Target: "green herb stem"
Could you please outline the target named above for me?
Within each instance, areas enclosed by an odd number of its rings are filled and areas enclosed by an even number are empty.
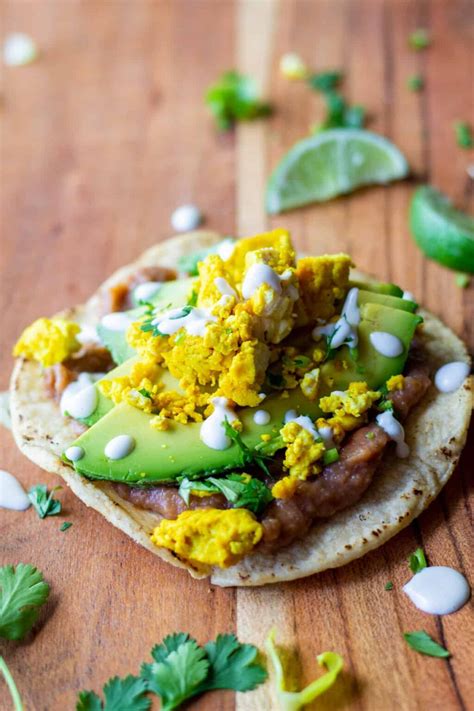
[[[0,657],[0,671],[3,675],[11,696],[13,703],[14,711],[24,711],[24,707],[18,690],[12,675],[5,661],[1,655]]]

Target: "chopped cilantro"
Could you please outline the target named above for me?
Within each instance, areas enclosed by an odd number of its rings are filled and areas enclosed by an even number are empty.
[[[254,477],[247,478],[244,474],[231,474],[223,478],[217,478],[211,477],[207,480],[232,503],[235,508],[245,508],[251,511],[256,515],[262,512],[267,505],[273,498],[270,490],[263,482]]]
[[[33,486],[28,492],[28,496],[33,506],[41,519],[43,519],[48,516],[58,515],[61,511],[61,505],[60,501],[53,498],[54,492],[59,490],[63,487],[58,486],[54,487],[48,495],[47,486],[43,484]]]
[[[156,317],[155,312],[155,307],[152,303],[148,302],[143,302],[143,304],[146,308],[144,315],[144,320],[139,329],[144,332],[151,332],[154,337],[161,336],[163,337],[167,335],[163,333],[159,329],[158,325],[153,323]]]
[[[255,449],[252,451],[243,441],[239,432],[231,426],[227,419],[223,423],[226,435],[235,443],[240,450],[241,456],[240,466],[244,467],[248,465],[258,465],[268,476],[269,474],[268,468],[265,461],[268,457],[260,452],[261,451]]]
[[[268,456],[272,457],[279,450],[285,447],[285,443],[281,435],[277,435],[268,441],[263,441],[256,445],[255,449],[262,454]]]
[[[208,89],[205,95],[205,102],[213,115],[218,129],[224,131],[228,130],[238,121],[250,120],[269,115],[271,107],[259,99],[256,83],[252,78],[234,71],[227,71]]]
[[[405,633],[403,634],[404,638],[410,647],[419,653],[433,657],[446,658],[451,656],[450,652],[433,639],[423,630]]]
[[[468,287],[470,283],[470,276],[469,274],[461,273],[457,273],[455,276],[455,282],[458,287],[463,289]]]
[[[418,28],[410,34],[408,40],[410,48],[416,51],[419,51],[425,49],[431,45],[431,39],[428,30],[424,28]]]
[[[428,566],[426,558],[424,552],[420,547],[414,553],[410,555],[409,562],[409,566],[412,572],[415,574],[419,572]]]
[[[60,527],[60,531],[63,532],[65,531],[73,525],[71,522],[64,521]]]
[[[333,90],[339,85],[343,77],[343,73],[339,70],[321,72],[312,74],[308,77],[307,82],[312,89],[322,92]]]
[[[8,688],[10,693],[13,704],[14,711],[24,711],[24,707],[18,690],[12,675],[5,661],[1,655],[0,658],[0,671],[3,675]]]
[[[37,619],[40,606],[46,602],[50,589],[48,584],[44,581],[42,573],[30,564],[19,563],[15,568],[11,565],[0,566],[0,637],[12,640],[22,639],[29,631]]]
[[[179,494],[188,506],[189,504],[190,495],[193,491],[204,492],[210,494],[219,493],[219,490],[212,484],[205,480],[202,481],[189,479],[188,477],[185,477],[180,480],[180,485],[178,491]]]
[[[392,400],[391,399],[384,396],[383,396],[376,406],[377,408],[380,412],[391,411],[393,412],[394,409]]]
[[[338,92],[331,90],[322,92],[326,103],[326,116],[322,122],[314,127],[314,132],[318,132],[329,129],[350,127],[353,128],[362,128],[365,122],[366,112],[364,107],[360,105],[350,106]]]
[[[409,90],[415,92],[419,92],[423,90],[424,86],[424,80],[422,76],[418,74],[408,77],[407,82],[407,86]]]
[[[147,684],[145,679],[130,675],[122,679],[115,677],[111,678],[105,685],[103,689],[105,702],[103,703],[94,691],[81,691],[78,696],[76,711],[148,711],[151,705],[151,700],[146,696],[147,692]]]
[[[471,127],[467,122],[458,121],[454,125],[455,132],[456,136],[457,145],[462,148],[469,149],[474,146],[474,140]]]
[[[332,448],[325,451],[323,455],[323,464],[326,466],[331,464],[339,460],[339,453],[337,449],[338,448]]]
[[[200,685],[200,691],[205,691],[221,689],[230,689],[243,692],[254,689],[266,680],[268,674],[257,660],[259,650],[253,645],[240,643],[234,634],[219,634],[214,642],[206,643],[205,648],[209,662],[209,673],[204,683]]]
[[[188,299],[188,305],[193,307],[197,306],[198,292],[194,289],[193,289]]]
[[[370,431],[365,435],[367,439],[372,440],[375,438],[375,433],[372,431]]]
[[[394,582],[388,581],[385,585],[385,590],[388,591],[392,590],[394,586],[393,583]]]
[[[137,391],[143,396],[151,400],[152,398],[152,396],[150,392],[145,388],[142,388]]]

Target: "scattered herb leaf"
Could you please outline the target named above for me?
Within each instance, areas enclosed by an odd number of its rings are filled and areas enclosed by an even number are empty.
[[[273,498],[270,490],[263,482],[253,476],[249,478],[243,474],[231,474],[223,478],[217,478],[211,477],[208,481],[212,483],[226,498],[229,501],[237,508],[245,508],[251,511],[256,515],[262,512],[267,505]]]
[[[418,74],[408,77],[407,82],[407,88],[411,91],[415,92],[419,92],[423,90],[424,86],[424,80],[422,76]]]
[[[137,391],[143,396],[151,400],[152,398],[152,396],[150,392],[145,388],[142,388]]]
[[[457,145],[462,148],[468,149],[474,147],[474,140],[471,127],[467,122],[458,121],[454,125],[456,137]]]
[[[338,461],[339,459],[339,453],[337,449],[338,448],[332,448],[325,451],[323,455],[323,464],[326,466]]]
[[[273,437],[273,438],[266,442],[263,441],[256,445],[255,449],[262,454],[270,457],[274,456],[277,451],[285,447],[285,443],[281,435],[278,435]]]
[[[188,299],[188,305],[192,307],[198,306],[197,305],[198,293],[197,291],[193,289]]]
[[[104,702],[92,691],[83,691],[79,693],[76,711],[148,711],[151,705],[151,700],[146,696],[147,692],[147,685],[145,680],[139,677],[130,675],[122,679],[118,677],[111,678],[103,687],[104,698]]]
[[[256,449],[252,450],[244,443],[239,432],[231,426],[231,425],[226,418],[223,423],[226,435],[235,443],[240,450],[241,456],[241,466],[244,467],[248,465],[257,465],[269,476],[269,471],[265,461],[268,457]]]
[[[43,519],[48,516],[58,515],[61,511],[61,504],[59,500],[53,498],[53,493],[63,488],[60,486],[53,487],[48,496],[47,486],[43,484],[33,486],[28,492],[28,496],[39,517]]]
[[[410,647],[416,651],[422,654],[434,657],[445,658],[451,656],[450,652],[433,639],[423,630],[405,633],[404,634],[404,638]]]
[[[458,287],[463,289],[468,287],[470,283],[470,276],[469,274],[461,273],[457,273],[455,276],[455,282]]]
[[[243,692],[254,689],[266,680],[268,672],[257,662],[258,650],[254,645],[240,643],[234,634],[219,634],[215,641],[207,643],[204,647],[210,663],[208,676],[205,681],[200,687],[200,691],[205,691],[221,689],[230,689]]]
[[[14,711],[24,711],[24,707],[18,690],[12,675],[5,661],[1,655],[0,657],[0,671],[3,675],[11,696],[13,704]]]
[[[388,581],[385,585],[385,590],[388,591],[392,590],[394,586],[392,581]]]
[[[307,82],[311,88],[317,91],[323,92],[332,90],[338,87],[343,77],[343,72],[339,70],[334,70],[332,71],[321,72],[312,74],[307,78]]]
[[[205,101],[214,117],[218,130],[227,131],[238,121],[250,120],[269,115],[271,111],[269,104],[263,102],[259,99],[256,83],[252,78],[234,71],[227,71],[206,91]]]
[[[372,440],[375,438],[375,433],[371,431],[370,431],[365,435],[367,439]]]
[[[44,581],[42,573],[30,564],[19,563],[15,568],[11,565],[0,566],[0,637],[12,640],[22,639],[29,631],[37,619],[40,606],[44,604],[48,597],[50,589],[48,584]]]
[[[424,28],[418,28],[409,35],[408,41],[410,48],[416,51],[419,51],[425,49],[431,45],[431,39],[428,30]]]
[[[62,532],[65,531],[73,525],[71,522],[69,522],[65,521],[65,523],[64,521],[60,527],[60,531]]]
[[[424,552],[420,547],[414,553],[410,555],[409,562],[409,566],[412,572],[415,574],[419,572],[428,566]]]

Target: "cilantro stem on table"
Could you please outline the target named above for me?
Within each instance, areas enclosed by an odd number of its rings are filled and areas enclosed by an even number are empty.
[[[428,566],[428,564],[424,552],[420,547],[414,553],[410,555],[409,562],[409,566],[412,572],[416,574]]]
[[[0,657],[0,672],[2,673],[10,693],[13,703],[14,711],[24,711],[24,707],[18,690],[13,677],[5,661],[1,655]]]
[[[451,656],[451,653],[427,634],[424,630],[404,633],[404,639],[411,648],[420,653],[429,656],[441,658],[447,658]]]

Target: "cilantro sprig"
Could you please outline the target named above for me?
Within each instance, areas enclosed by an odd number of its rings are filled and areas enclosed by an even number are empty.
[[[240,451],[240,465],[243,467],[254,465],[258,466],[269,476],[270,474],[266,462],[269,457],[256,449],[252,450],[244,443],[239,432],[231,426],[231,425],[226,418],[223,423],[226,435],[236,444]]]
[[[0,672],[4,678],[10,693],[13,704],[14,711],[24,711],[24,707],[17,687],[14,679],[5,661],[1,655],[0,657]]]
[[[11,640],[18,640],[23,638],[30,630],[38,618],[40,607],[46,602],[50,590],[49,586],[44,580],[42,573],[30,564],[19,563],[16,568],[12,565],[6,565],[0,568],[0,637]]]
[[[151,705],[150,693],[159,696],[161,701],[161,711],[172,711],[191,698],[211,690],[228,689],[242,692],[254,689],[266,679],[267,673],[257,660],[258,650],[253,645],[240,643],[233,634],[219,634],[216,640],[203,646],[198,645],[197,641],[185,633],[175,633],[164,638],[161,644],[155,646],[151,651],[152,663],[143,663],[139,677],[128,676],[123,679],[116,677],[109,680],[103,689],[104,701],[93,691],[83,691],[79,693],[76,711],[147,711]]]
[[[234,71],[227,71],[208,89],[205,95],[205,102],[213,115],[218,129],[224,131],[230,130],[237,121],[251,120],[269,115],[271,111],[270,104],[260,101],[256,84],[253,78]]]
[[[427,634],[423,629],[419,631],[409,632],[403,634],[405,640],[410,647],[420,653],[429,656],[441,658],[447,658],[451,656],[451,653]]]
[[[47,485],[40,484],[32,487],[28,492],[28,496],[39,517],[43,519],[48,516],[53,516],[59,514],[62,508],[59,500],[53,498],[53,494],[57,491],[62,490],[61,486],[54,487],[48,495]]]
[[[414,553],[410,555],[409,562],[409,566],[412,572],[416,574],[428,566],[428,564],[424,552],[420,547]]]
[[[179,489],[179,493],[186,503],[189,504],[189,498],[192,491],[199,491],[209,493],[221,493],[236,508],[245,508],[258,515],[273,498],[272,494],[266,485],[258,479],[244,474],[234,473],[221,478],[210,477],[202,481],[195,481],[191,480],[186,477],[182,480]]]

